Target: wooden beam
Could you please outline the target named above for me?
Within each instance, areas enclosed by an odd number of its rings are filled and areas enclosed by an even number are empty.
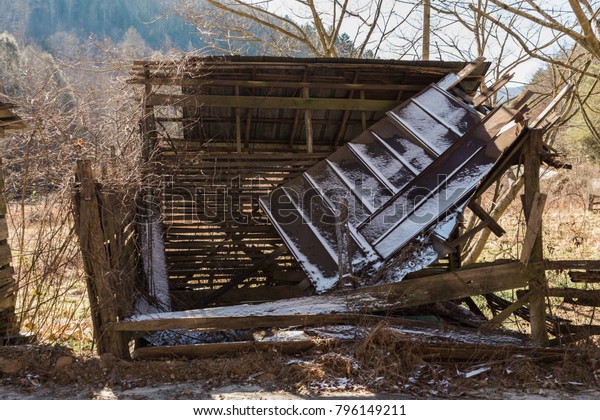
[[[590,290],[571,288],[550,288],[546,291],[546,295],[550,297],[564,297],[568,303],[577,304],[587,306],[600,306],[600,290]]]
[[[277,97],[247,96],[199,95],[178,95],[158,94],[154,93],[147,97],[145,105],[150,106],[214,107],[237,108],[293,109],[308,110],[338,110],[361,111],[388,111],[400,104],[396,100],[382,100],[322,98]]]
[[[567,84],[551,102],[538,116],[530,125],[531,128],[535,128],[539,126],[562,100],[575,86],[572,84]]]
[[[313,153],[313,146],[314,142],[313,137],[313,129],[312,122],[311,113],[310,109],[304,109],[304,117],[306,137],[306,144],[308,153]],[[308,99],[310,98],[309,92],[309,88],[303,88],[303,98]]]
[[[357,322],[370,313],[391,310],[456,299],[526,286],[529,277],[526,269],[518,262],[507,263],[451,272],[406,280],[396,283],[322,295],[254,305],[243,305],[228,307],[218,307],[178,312],[155,314],[134,317],[129,320],[114,323],[112,328],[119,331],[141,331],[162,330],[176,328],[201,328],[217,330],[291,326],[296,325],[321,325],[329,323]]]
[[[491,330],[495,328],[500,327],[503,322],[518,309],[527,304],[531,295],[531,291],[527,291],[514,302],[499,313],[487,322],[480,327],[480,330]]]
[[[458,85],[461,81],[465,79],[482,64],[484,63],[485,59],[484,57],[478,57],[466,66],[457,74],[451,74],[447,76],[439,82],[438,81],[438,85],[441,89],[448,90],[453,88]]]
[[[479,224],[465,232],[457,238],[448,243],[448,247],[455,248],[464,243],[469,239],[488,226],[488,222],[484,222],[479,222]]]
[[[363,131],[366,131],[368,127],[367,126],[367,119],[366,112],[364,111],[362,111],[361,116],[361,122]],[[360,93],[360,98],[361,100],[365,100],[365,94],[364,90],[361,90]]]
[[[241,87],[275,89],[273,88],[296,89],[307,87],[314,89],[330,89],[343,90],[388,91],[418,92],[427,87],[427,84],[380,84],[321,82],[292,81],[288,82],[282,81],[232,80],[202,79],[186,79],[155,76],[151,76],[149,80],[150,84],[162,86],[168,85],[194,87],[198,87],[207,85],[214,86],[230,86],[237,85]],[[141,77],[130,79],[126,83],[133,84],[143,84],[148,80]],[[452,71],[448,68],[446,72]]]
[[[242,149],[241,123],[241,111],[239,107],[236,107],[234,112],[235,112],[235,131],[237,150],[238,153],[241,153]],[[235,93],[236,97],[239,97],[239,85],[235,85]]]
[[[9,279],[11,279],[13,275],[13,268],[11,267],[3,267],[5,268],[0,268],[0,286],[4,284],[7,284]]]
[[[532,129],[527,142],[523,145],[524,177],[524,210],[527,226],[537,226],[537,234],[532,244],[526,244],[531,250],[524,256],[528,256],[527,262],[538,263],[543,262],[543,251],[541,218],[534,220],[540,211],[535,209],[536,203],[540,208],[540,184],[539,175],[541,164],[541,156],[543,141],[543,131],[539,129]],[[548,336],[546,322],[546,315],[545,292],[547,288],[547,282],[544,270],[536,264],[530,271],[529,289],[533,292],[529,300],[530,304],[531,332],[533,340],[541,345],[546,345],[548,341]]]
[[[18,327],[16,322],[15,311],[16,302],[15,289],[16,285],[13,275],[13,269],[9,265],[12,259],[11,250],[7,240],[8,236],[8,230],[7,221],[5,217],[6,211],[6,206],[4,190],[4,181],[2,169],[2,161],[0,157],[0,217],[0,256],[0,346],[4,338],[18,333]],[[4,104],[9,109],[13,106],[9,104]]]
[[[13,289],[8,292],[0,294],[0,311],[9,311],[14,314],[14,309],[16,302],[16,297]],[[10,325],[0,325],[0,338],[9,335],[6,330],[12,329]]]
[[[283,245],[278,248],[258,261],[251,267],[245,269],[234,277],[227,283],[219,288],[211,295],[206,298],[200,303],[200,307],[206,306],[214,302],[226,293],[237,287],[242,283],[250,276],[254,274],[262,268],[274,262],[275,259],[283,255],[288,249]]]
[[[536,192],[533,199],[533,203],[531,205],[531,212],[527,221],[526,231],[521,254],[520,261],[523,265],[527,265],[530,258],[536,242],[540,233],[544,208],[547,197],[547,195]]]
[[[345,137],[346,128],[352,111],[346,110],[344,113],[335,138],[333,146],[333,150],[337,150],[341,141]],[[351,89],[348,93],[348,99],[353,99],[355,90]],[[356,83],[359,78],[359,73],[357,70],[354,75],[353,81]]]
[[[6,215],[7,211],[5,197],[5,189],[3,173],[2,166],[2,159],[0,156],[0,217]],[[4,223],[6,223],[6,219],[4,218],[3,217]]]
[[[207,357],[213,357],[221,355],[235,354],[240,352],[259,351],[276,351],[285,354],[296,354],[305,352],[315,347],[331,345],[334,340],[330,339],[323,340],[309,340],[287,341],[272,342],[260,341],[255,342],[251,341],[222,343],[213,343],[189,345],[150,347],[138,348],[133,353],[133,359],[153,359],[175,357],[202,358]]]
[[[510,74],[511,73],[506,73],[498,79],[489,87],[481,90],[481,93],[473,99],[473,106],[476,107],[480,106],[490,98],[510,81],[514,75],[514,73]]]
[[[431,25],[430,27],[431,19],[431,0],[423,0],[423,22],[422,53],[422,60],[426,61],[430,60],[430,47]]]
[[[570,271],[568,274],[570,278],[571,282],[578,283],[600,283],[600,271],[596,270],[590,270],[588,271]]]
[[[589,269],[600,270],[600,260],[548,260],[544,261],[545,270],[559,270],[580,269],[584,270]]]
[[[296,298],[302,296],[306,296],[308,292],[295,285],[291,286],[274,286],[263,285],[255,287],[234,288],[214,301],[220,305],[232,305],[246,303],[268,302],[276,300]],[[207,289],[205,290],[177,290],[171,291],[171,299],[174,312],[175,311],[198,309],[198,303],[206,300],[208,296],[212,295],[216,291],[213,289]]]
[[[486,223],[486,227],[488,227],[497,237],[501,237],[506,233],[504,229],[497,223],[495,219],[488,214],[477,202],[472,201],[468,204],[468,208],[481,220]]]

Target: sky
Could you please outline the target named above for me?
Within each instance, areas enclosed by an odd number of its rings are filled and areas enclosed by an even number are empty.
[[[408,41],[411,37],[420,37],[422,29],[423,11],[420,0],[383,0],[384,15],[389,16],[392,9],[394,14],[389,21],[398,22],[408,16],[408,18],[382,46],[377,56],[381,58],[397,58],[408,51],[407,59],[421,58],[416,56],[421,50],[420,38],[415,44]],[[445,40],[451,40],[457,44],[447,51],[464,51],[473,50],[472,33],[460,24],[449,24],[449,20],[432,9],[432,34],[431,59],[440,58],[435,52],[435,43],[439,44]],[[308,9],[297,0],[261,0],[257,2],[264,6],[269,3],[269,9],[283,15],[288,15],[301,22],[312,22],[313,18]],[[526,40],[532,43],[546,43],[552,39],[554,35],[551,31],[534,27],[522,19],[511,24],[511,28],[518,30]],[[515,73],[511,86],[515,86],[529,82],[534,74],[545,65],[542,61],[529,58],[510,71]],[[567,0],[549,0],[537,3],[560,21],[568,22],[570,16],[566,11],[570,9]],[[349,18],[344,21],[342,30],[358,40],[364,39],[365,30],[358,19]],[[315,0],[315,4],[320,11],[321,18],[328,23],[334,21],[332,0]],[[357,0],[349,0],[350,8],[365,17],[373,12],[373,1]],[[498,60],[500,45],[492,43],[486,52],[486,58],[493,62]],[[517,43],[510,39],[506,44],[513,52],[522,51]],[[445,3],[466,7],[473,2],[459,0]],[[546,50],[554,52],[558,51],[558,45],[554,46],[550,45]],[[503,59],[503,64],[514,61],[514,56]],[[441,57],[446,60],[458,59],[447,54]],[[398,40],[402,34],[408,39],[403,41]],[[535,13],[531,7],[527,11]],[[432,0],[435,3],[442,3],[437,0]],[[469,15],[464,8],[464,15]]]

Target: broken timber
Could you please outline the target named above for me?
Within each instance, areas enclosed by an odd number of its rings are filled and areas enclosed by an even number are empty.
[[[242,305],[227,307],[219,307],[177,312],[142,315],[112,324],[111,329],[117,331],[148,331],[184,328],[199,328],[213,330],[244,329],[301,325],[320,325],[331,323],[356,322],[370,313],[391,311],[402,308],[455,299],[525,286],[529,278],[528,271],[518,262],[487,266],[405,280],[401,282],[363,288],[352,291],[252,305]]]

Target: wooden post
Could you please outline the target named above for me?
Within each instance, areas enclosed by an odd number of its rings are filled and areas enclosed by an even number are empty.
[[[89,161],[78,161],[76,177],[79,182],[79,190],[75,195],[74,199],[76,230],[80,243],[87,279],[88,292],[94,327],[94,332],[99,354],[111,353],[119,357],[129,357],[127,335],[118,333],[108,328],[110,324],[120,320],[129,309],[124,307],[122,297],[124,290],[120,267],[115,267],[115,258],[119,257],[112,254],[116,251],[115,246],[118,242],[113,220],[103,220],[102,215],[106,215],[93,176],[91,165]]]
[[[16,293],[12,267],[10,266],[11,258],[11,251],[8,242],[8,228],[6,218],[6,203],[4,193],[4,183],[2,171],[2,161],[0,158],[0,344],[1,346],[4,338],[17,334],[17,329],[15,315],[15,295]]]
[[[241,126],[241,110],[239,107],[235,107],[236,135],[236,147],[237,153],[241,153],[242,149]],[[235,94],[238,98],[240,94],[239,88],[239,85],[235,84]]]
[[[537,236],[529,254],[528,263],[530,276],[529,287],[531,294],[529,299],[530,305],[531,331],[533,341],[545,346],[548,342],[546,322],[546,315],[545,292],[547,288],[547,282],[544,269],[541,264],[535,264],[543,261],[542,224],[541,216],[537,221],[531,220],[535,216],[534,209],[536,198],[540,196],[540,189],[539,174],[541,163],[541,158],[543,130],[539,129],[531,129],[528,140],[524,146],[523,154],[524,162],[524,177],[525,181],[523,203],[525,216],[528,226],[536,222],[538,223]]]
[[[430,60],[430,33],[431,9],[430,0],[423,0],[424,15],[423,24],[423,37],[422,56],[422,60]]]
[[[307,153],[313,153],[313,131],[311,115],[311,111],[307,109],[305,112],[305,121],[306,137]],[[304,87],[303,90],[303,98],[309,98],[309,87]]]

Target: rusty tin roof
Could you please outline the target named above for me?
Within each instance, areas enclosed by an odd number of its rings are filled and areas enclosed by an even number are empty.
[[[293,255],[298,261],[319,293],[333,289],[347,276],[363,285],[399,281],[409,273],[423,268],[450,252],[447,241],[457,225],[459,217],[478,185],[497,163],[505,149],[515,141],[519,133],[517,122],[521,117],[517,110],[499,107],[484,115],[445,90],[447,80],[433,84],[387,113],[385,117],[341,148],[297,178],[274,190],[269,196],[261,198],[261,206]]]

